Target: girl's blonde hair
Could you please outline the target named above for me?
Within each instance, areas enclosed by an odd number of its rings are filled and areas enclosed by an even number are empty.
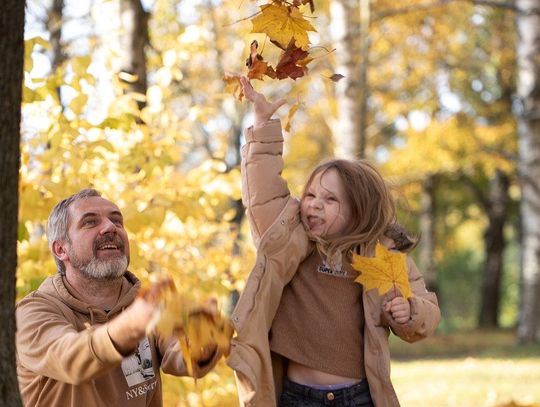
[[[320,164],[312,172],[305,186],[302,196],[303,199],[315,176],[320,173],[324,173],[334,168],[341,180],[351,208],[351,217],[348,221],[348,225],[343,236],[336,237],[327,241],[314,236],[310,237],[317,242],[317,246],[322,255],[328,260],[332,259],[335,255],[343,252],[350,253],[354,250],[360,254],[365,255],[371,250],[389,227],[395,223],[396,215],[395,203],[386,182],[376,168],[366,160],[354,160],[334,159]]]

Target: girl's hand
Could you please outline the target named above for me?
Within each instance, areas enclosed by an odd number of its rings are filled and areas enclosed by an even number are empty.
[[[395,297],[389,301],[384,304],[384,311],[388,312],[392,317],[394,321],[400,324],[405,324],[410,320],[411,312],[410,308],[410,304],[406,298],[400,297]]]
[[[269,120],[270,120],[272,116],[286,101],[285,99],[281,99],[271,104],[265,97],[264,95],[254,90],[247,77],[241,77],[240,82],[242,86],[244,95],[253,103],[255,119],[254,122],[254,127],[256,128],[260,127]]]

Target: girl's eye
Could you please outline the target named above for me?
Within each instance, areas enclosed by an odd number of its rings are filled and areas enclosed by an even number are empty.
[[[306,195],[306,197],[313,198],[315,195],[313,193],[309,193],[309,191]]]

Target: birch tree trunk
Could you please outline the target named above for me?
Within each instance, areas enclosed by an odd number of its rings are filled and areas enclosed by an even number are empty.
[[[519,37],[517,49],[518,71],[517,95],[519,99],[519,106],[515,109],[518,123],[519,166],[522,194],[520,211],[522,220],[522,242],[521,246],[522,278],[520,313],[518,329],[518,340],[522,343],[540,342],[540,17],[537,0],[517,0],[516,4],[521,11],[517,16],[517,25]]]
[[[16,370],[15,331],[16,333],[15,315],[17,247],[18,213],[18,179],[20,160],[20,130],[24,45],[23,35],[24,29],[24,14],[25,2],[18,0],[4,0],[0,9],[0,83],[0,156],[0,206],[2,210],[0,216],[0,314],[0,405],[10,407],[21,406]]]
[[[337,63],[336,72],[341,74],[345,77],[336,83],[336,92],[338,119],[332,124],[335,143],[335,156],[345,158],[360,158],[365,157],[367,117],[367,108],[368,86],[367,75],[369,47],[370,0],[360,0],[360,15],[358,19],[358,0],[334,0],[331,4],[331,30],[336,46],[336,57]]]

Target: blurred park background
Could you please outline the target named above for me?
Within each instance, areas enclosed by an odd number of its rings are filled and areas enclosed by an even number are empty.
[[[314,12],[305,14],[317,31],[309,34],[314,57],[307,75],[298,79],[254,81],[254,86],[272,99],[286,96],[288,104],[277,113],[285,124],[290,113],[290,131],[286,134],[285,175],[294,193],[299,194],[311,167],[329,156],[366,157],[378,165],[394,187],[399,204],[401,222],[422,239],[413,254],[431,289],[437,291],[444,316],[436,337],[411,345],[391,340],[394,384],[404,407],[540,406],[540,212],[539,199],[540,131],[540,5],[538,1],[314,0]],[[255,257],[240,198],[239,154],[243,128],[250,123],[249,106],[225,90],[224,72],[245,73],[250,41],[257,38],[260,52],[269,60],[275,52],[264,35],[251,33],[250,19],[263,3],[246,0],[27,0],[26,12],[17,286],[18,298],[37,288],[43,279],[56,271],[44,234],[47,216],[58,200],[91,185],[121,207],[132,244],[131,270],[145,282],[163,273],[171,275],[185,296],[198,302],[211,295],[218,296],[223,312],[231,312]],[[165,377],[166,407],[237,406],[233,374],[223,363],[202,381]],[[336,82],[331,80],[336,73],[345,77]]]

